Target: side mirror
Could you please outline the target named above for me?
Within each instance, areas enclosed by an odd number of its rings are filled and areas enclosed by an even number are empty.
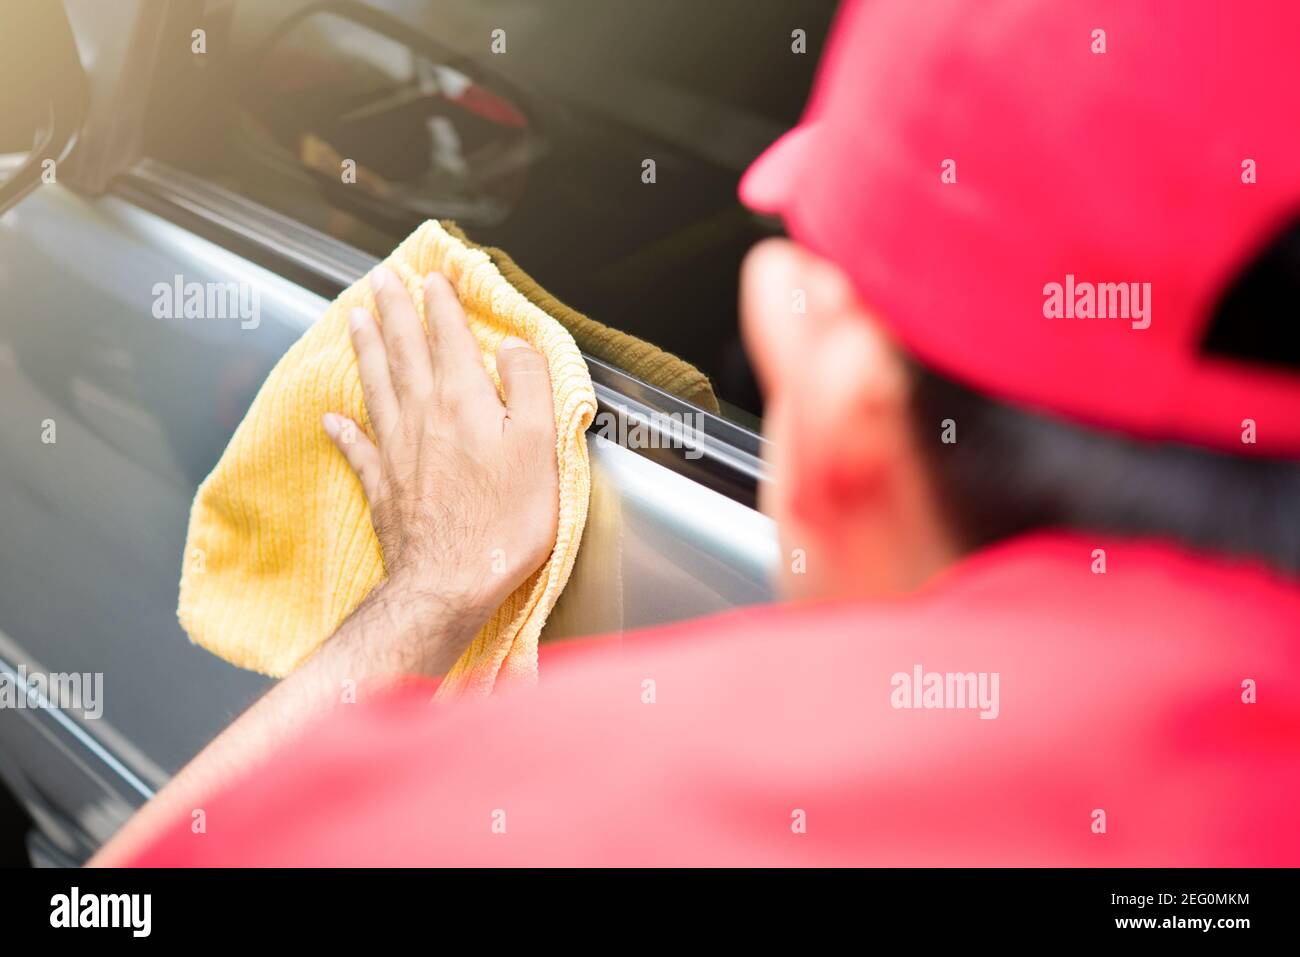
[[[84,119],[87,96],[86,79],[63,4],[60,0],[6,0],[0,7],[0,214],[13,205],[40,183],[43,174],[66,155]]]

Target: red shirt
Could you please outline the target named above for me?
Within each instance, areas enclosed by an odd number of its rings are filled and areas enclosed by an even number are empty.
[[[978,553],[914,596],[893,602],[755,608],[603,642],[574,641],[543,653],[541,684],[481,702],[431,706],[410,693],[342,710],[258,772],[206,803],[208,834],[191,834],[188,815],[162,834],[136,864],[708,865],[1297,865],[1300,854],[1300,589],[1251,565],[1231,565],[1158,545],[1053,535],[1027,538]],[[1106,572],[1094,572],[1096,548],[1105,548]]]

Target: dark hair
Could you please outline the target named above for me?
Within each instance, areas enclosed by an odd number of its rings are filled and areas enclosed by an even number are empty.
[[[921,368],[916,370],[912,407],[917,436],[929,461],[936,493],[963,547],[976,548],[1036,528],[1064,528],[1134,535],[1156,535],[1225,554],[1255,556],[1288,573],[1300,573],[1300,463],[1232,456],[1181,445],[1148,443],[1080,426],[997,402]],[[942,421],[955,422],[957,442],[942,442]]]
[[[1160,536],[1223,554],[1258,558],[1285,572],[1300,575],[1300,462],[1230,455],[1173,443],[1147,442],[1075,424],[993,400],[919,366],[915,370],[912,410],[917,438],[929,462],[935,490],[962,545],[973,549],[1036,528],[1063,528],[1129,535]],[[1207,353],[1281,366],[1300,373],[1294,339],[1279,330],[1279,316],[1288,314],[1300,300],[1300,222],[1287,227],[1229,284],[1208,324],[1202,347]],[[943,420],[954,420],[957,442],[943,442]],[[1290,303],[1284,314],[1277,304]]]

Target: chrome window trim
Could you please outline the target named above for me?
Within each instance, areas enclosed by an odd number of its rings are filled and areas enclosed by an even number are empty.
[[[332,298],[375,265],[378,259],[300,222],[203,179],[156,160],[144,159],[114,181],[111,188],[116,195],[210,239],[216,236],[233,251],[282,274],[325,298]],[[758,483],[767,477],[762,458],[766,440],[747,428],[696,407],[599,360],[586,356],[598,400],[598,412],[615,416],[615,421],[637,423],[647,430],[651,447],[632,450],[752,508],[756,505]],[[693,423],[688,442],[681,441],[680,429],[663,429],[665,420]]]

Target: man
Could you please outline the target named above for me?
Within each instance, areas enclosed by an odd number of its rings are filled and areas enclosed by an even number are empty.
[[[426,289],[431,348],[399,283],[375,273],[383,331],[360,314],[352,330],[377,442],[339,443],[369,496],[390,576],[315,656],[227,730],[103,850],[99,863],[1224,865],[1300,863],[1300,836],[1290,821],[1300,793],[1300,361],[1268,305],[1297,291],[1300,135],[1292,123],[1298,79],[1290,44],[1300,13],[1282,0],[1239,15],[1209,1],[1183,4],[1172,20],[1145,4],[1115,5],[1102,19],[1068,4],[876,1],[843,7],[805,120],[758,161],[741,186],[750,206],[782,216],[793,239],[761,244],[744,265],[741,311],[746,342],[768,399],[765,429],[775,449],[762,504],[778,521],[785,558],[780,587],[793,604],[543,652],[541,685],[478,704],[428,707],[428,684],[456,659],[491,608],[544,558],[555,530],[553,435],[543,360],[518,342],[500,353],[506,403],[495,402],[448,284],[435,278]],[[386,684],[404,674],[413,684],[313,724],[346,677]],[[510,576],[491,577],[478,559],[498,547],[514,559]]]

